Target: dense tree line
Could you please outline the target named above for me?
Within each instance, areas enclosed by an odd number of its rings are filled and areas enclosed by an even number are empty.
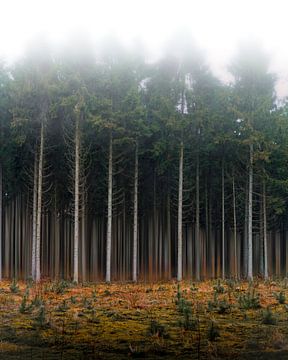
[[[288,120],[285,102],[279,107],[275,93],[275,76],[269,72],[269,60],[258,45],[243,46],[229,68],[234,80],[227,86],[214,77],[199,50],[188,44],[178,45],[177,56],[170,52],[154,63],[145,62],[144,58],[115,47],[104,50],[95,57],[91,53],[57,54],[43,49],[28,52],[22,59],[11,66],[0,66],[0,277],[19,278],[67,278],[75,281],[168,279],[225,277],[284,276],[288,270],[287,221],[288,163]]]

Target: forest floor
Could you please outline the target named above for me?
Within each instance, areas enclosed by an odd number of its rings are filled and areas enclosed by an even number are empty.
[[[178,285],[176,282],[145,284],[118,283],[114,284],[92,284],[76,285],[66,282],[45,282],[38,284],[19,282],[18,284],[6,281],[0,282],[0,359],[116,359],[120,360],[129,358],[161,359],[288,359],[288,281],[284,280],[263,282],[257,280],[253,283],[229,281],[208,281],[199,283],[183,282]]]

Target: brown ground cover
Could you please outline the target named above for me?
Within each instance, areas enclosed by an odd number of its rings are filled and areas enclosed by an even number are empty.
[[[7,281],[0,282],[0,359],[118,359],[137,358],[154,359],[159,358],[174,359],[288,359],[288,304],[288,282],[284,280],[265,282],[258,280],[253,283],[229,281],[207,281],[199,283],[188,282],[148,283],[133,284],[127,283],[74,285],[65,281],[56,282],[46,281],[36,285],[20,282],[18,284]]]

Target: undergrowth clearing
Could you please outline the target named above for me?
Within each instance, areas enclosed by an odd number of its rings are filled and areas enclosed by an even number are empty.
[[[186,282],[149,283],[129,284],[131,283],[94,284],[90,283],[77,285],[64,281],[55,282],[47,281],[41,283],[4,281],[0,283],[0,359],[125,359],[129,357],[152,359],[158,358],[199,359],[251,359],[255,358],[268,359],[288,359],[288,283],[285,279],[266,282],[256,280],[252,283],[231,280],[223,281],[217,280],[198,283]]]

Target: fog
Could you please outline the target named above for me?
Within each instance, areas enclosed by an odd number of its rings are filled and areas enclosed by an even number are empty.
[[[249,0],[216,0],[189,0],[153,0],[108,0],[104,1],[94,0],[28,0],[24,1],[16,0],[1,2],[0,43],[0,56],[9,62],[13,61],[23,54],[27,46],[36,38],[43,38],[57,48],[63,47],[66,42],[76,38],[81,42],[81,38],[87,37],[87,42],[96,47],[97,43],[108,36],[114,36],[126,47],[138,49],[146,54],[147,59],[152,60],[160,56],[165,48],[167,41],[176,34],[188,34],[194,38],[198,46],[202,49],[213,72],[224,81],[229,81],[229,76],[226,69],[237,49],[239,42],[251,38],[259,41],[271,56],[271,71],[276,72],[278,76],[277,90],[280,97],[288,94],[288,48],[286,44],[288,3],[284,0]]]

